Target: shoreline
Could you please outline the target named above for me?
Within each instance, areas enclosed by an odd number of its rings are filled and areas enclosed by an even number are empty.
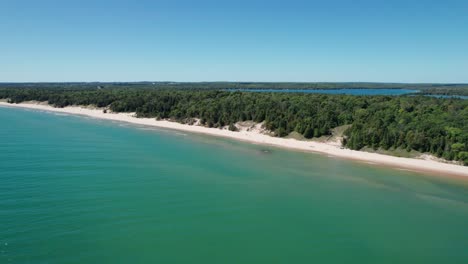
[[[102,109],[94,109],[76,106],[71,106],[63,108],[58,108],[42,103],[28,103],[12,104],[0,101],[0,106],[30,109],[62,113],[86,116],[99,119],[124,122],[128,123],[155,127],[182,131],[201,134],[228,138],[256,144],[267,145],[299,151],[325,154],[334,158],[340,158],[364,162],[368,164],[377,165],[381,165],[395,169],[402,169],[433,174],[440,176],[457,176],[468,177],[468,167],[460,165],[445,163],[433,160],[398,157],[375,153],[347,149],[343,149],[338,145],[334,144],[274,137],[260,133],[259,131],[248,131],[244,130],[235,132],[224,129],[203,127],[201,126],[184,124],[163,120],[156,120],[153,118],[137,118],[132,115],[135,113],[104,113]]]

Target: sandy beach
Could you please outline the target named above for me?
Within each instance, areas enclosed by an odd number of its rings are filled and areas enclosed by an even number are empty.
[[[4,102],[0,102],[0,106],[32,109],[44,111],[50,111],[71,114],[81,115],[101,119],[125,122],[136,124],[203,134],[234,139],[258,144],[262,144],[291,149],[308,152],[314,152],[326,154],[333,157],[357,160],[372,164],[383,165],[398,169],[404,169],[425,172],[441,176],[461,176],[468,177],[468,167],[459,165],[446,163],[435,160],[428,156],[424,159],[408,158],[397,157],[374,153],[344,149],[337,144],[324,143],[274,137],[263,134],[258,129],[244,130],[235,132],[225,129],[213,128],[209,128],[201,126],[184,124],[168,121],[159,121],[152,118],[136,118],[133,113],[104,113],[102,109],[96,109],[74,106],[63,108],[55,108],[49,105],[42,103],[31,103],[11,104]]]

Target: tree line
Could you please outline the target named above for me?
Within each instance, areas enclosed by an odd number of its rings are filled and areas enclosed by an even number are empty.
[[[422,94],[445,95],[468,95],[468,84],[410,83],[383,83],[361,82],[167,82],[147,82],[67,82],[59,83],[55,82],[51,83],[0,83],[0,89],[5,88],[23,88],[69,90],[83,90],[106,89],[176,89],[199,90],[225,90],[248,89],[273,89],[277,90],[288,89],[311,90],[322,89],[327,89],[331,90],[336,89],[410,89],[418,91]]]

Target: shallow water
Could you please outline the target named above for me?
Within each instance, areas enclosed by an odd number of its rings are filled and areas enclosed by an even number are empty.
[[[378,167],[366,164],[216,138],[118,123],[18,109],[0,108],[0,263],[314,263],[466,263],[468,255],[468,182]]]

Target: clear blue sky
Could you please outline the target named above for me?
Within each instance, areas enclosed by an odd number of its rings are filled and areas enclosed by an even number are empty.
[[[468,1],[437,0],[347,0],[297,1],[293,0],[275,1],[241,0],[221,1],[172,1],[66,0],[0,0],[0,82],[53,81],[256,81],[331,81],[432,82],[468,83]]]

